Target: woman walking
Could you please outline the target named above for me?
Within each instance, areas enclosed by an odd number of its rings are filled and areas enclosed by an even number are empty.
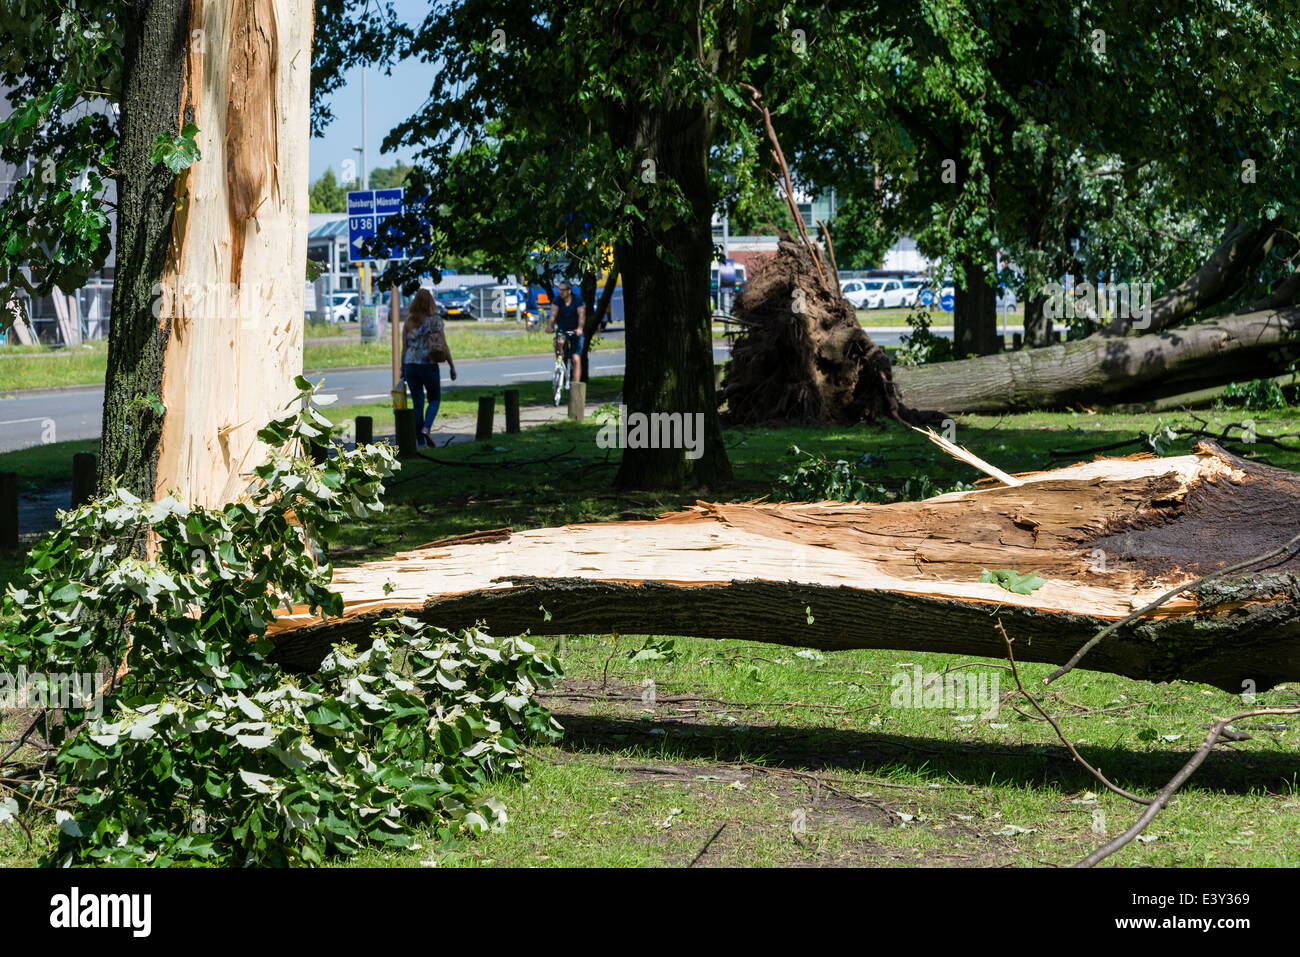
[[[412,395],[418,432],[417,445],[424,446],[429,443],[429,434],[440,404],[441,391],[439,363],[447,361],[451,380],[457,379],[454,362],[445,338],[444,320],[438,314],[432,294],[422,287],[411,300],[403,327],[403,373]]]

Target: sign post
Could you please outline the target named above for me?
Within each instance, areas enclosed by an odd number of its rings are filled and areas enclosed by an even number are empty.
[[[379,335],[374,308],[371,301],[369,277],[362,251],[365,243],[375,235],[375,207],[373,190],[348,191],[347,198],[348,224],[348,250],[349,260],[358,266],[361,285],[358,311],[361,327],[361,338],[363,342],[374,341]]]
[[[372,304],[370,274],[372,269],[382,272],[390,261],[407,259],[407,252],[403,246],[393,246],[387,260],[369,260],[364,251],[367,242],[383,234],[385,223],[389,218],[405,212],[404,191],[401,187],[388,189],[349,191],[347,197],[349,228],[348,238],[350,259],[360,265],[363,272],[362,341],[375,341],[379,336],[376,307]],[[395,284],[391,290],[389,317],[391,327],[393,378],[395,386],[401,377],[400,296]]]
[[[400,295],[398,286],[394,284],[391,288],[389,315],[391,330],[393,380],[396,384],[402,377],[402,336],[401,331],[402,323],[400,305]]]

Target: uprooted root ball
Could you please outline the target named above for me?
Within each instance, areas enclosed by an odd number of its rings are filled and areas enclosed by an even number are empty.
[[[774,423],[856,424],[890,416],[913,424],[936,423],[941,416],[910,410],[901,405],[887,356],[859,324],[853,306],[839,294],[838,283],[828,268],[823,282],[808,250],[783,233],[775,256],[758,266],[732,312],[739,326],[721,393],[724,422],[732,427]]]

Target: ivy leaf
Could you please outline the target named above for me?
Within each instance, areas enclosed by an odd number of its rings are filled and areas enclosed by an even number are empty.
[[[1047,582],[1035,573],[1020,573],[1012,569],[999,569],[993,571],[983,570],[978,582],[985,583],[995,583],[1007,591],[1027,596]]]

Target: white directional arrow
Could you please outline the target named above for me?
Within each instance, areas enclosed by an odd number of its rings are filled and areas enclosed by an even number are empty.
[[[353,241],[352,245],[359,250],[362,248],[365,243],[365,237],[359,237]]]

